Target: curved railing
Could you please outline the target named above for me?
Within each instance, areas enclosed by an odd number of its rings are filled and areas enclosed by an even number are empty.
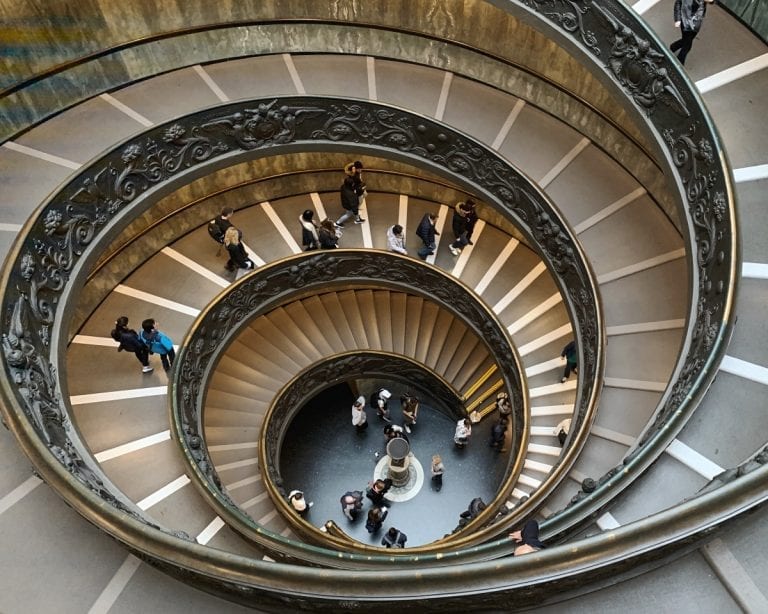
[[[566,588],[660,557],[703,536],[720,523],[765,502],[764,466],[701,497],[627,526],[578,542],[581,555],[574,560],[572,549],[555,548],[529,557],[462,566],[461,590],[441,569],[424,569],[418,574],[393,570],[386,597],[375,590],[380,579],[349,571],[337,585],[328,581],[328,572],[267,564],[226,554],[214,557],[203,548],[150,528],[145,518],[110,485],[80,443],[69,422],[64,379],[55,374],[63,363],[62,322],[68,299],[81,283],[96,248],[118,229],[122,220],[148,205],[140,196],[181,179],[188,169],[204,161],[228,157],[223,148],[191,125],[176,124],[149,131],[148,138],[160,146],[147,153],[133,143],[77,176],[26,225],[3,271],[4,369],[8,376],[1,381],[4,417],[43,477],[85,516],[171,573],[194,573],[199,584],[245,601],[256,597],[276,607],[302,603],[312,594],[314,609],[376,604],[382,609],[391,598],[416,607],[426,597],[442,601],[446,608],[463,608],[468,598],[502,606],[545,596],[555,586]],[[644,440],[624,463],[599,480],[598,488],[550,521],[545,530],[559,536],[572,524],[598,512],[615,492],[627,485],[646,468],[680,429],[713,378],[730,334],[739,261],[732,185],[723,149],[695,88],[632,11],[619,2],[575,3],[562,0],[527,0],[523,3],[495,2],[547,27],[589,64],[656,138],[680,197],[678,208],[688,246],[692,302],[682,357]],[[567,289],[571,306],[582,297],[578,277],[569,268],[575,244],[557,215],[545,217],[537,206],[515,206],[530,195],[506,177],[497,181],[495,164],[491,160],[488,192],[472,182],[480,177],[473,147],[430,162],[463,177],[471,191],[483,192],[500,210],[517,213],[523,228],[546,246],[544,256]],[[291,111],[280,120],[266,142],[250,141],[251,149],[290,143],[291,129],[282,120],[298,118]],[[471,549],[475,556],[497,556],[509,548],[493,544]],[[449,142],[425,138],[416,140],[439,149]],[[585,335],[579,318],[580,347],[599,337]],[[458,551],[440,557],[447,563],[467,554]],[[602,345],[596,357],[582,356],[582,363],[602,361]],[[425,132],[437,137],[442,131],[425,122]],[[368,135],[357,143],[379,146]],[[451,166],[444,163],[450,159],[464,162]],[[489,585],[496,591],[484,597]],[[508,180],[515,188],[505,192]]]
[[[177,183],[205,170],[263,152],[273,153],[297,147],[308,150],[369,147],[451,177],[513,219],[531,243],[542,243],[541,256],[565,294],[565,302],[578,325],[576,334],[584,351],[580,361],[585,375],[577,400],[576,430],[583,426],[595,404],[599,388],[598,367],[602,359],[601,319],[598,314],[595,285],[577,244],[547,199],[519,173],[488,148],[433,121],[381,105],[316,98],[291,98],[235,103],[157,127],[105,156],[55,194],[25,230],[23,242],[16,244],[6,270],[4,311],[14,314],[6,336],[5,365],[11,376],[8,399],[20,408],[11,423],[20,425],[16,433],[38,433],[30,445],[41,449],[50,443],[74,478],[106,496],[114,490],[69,426],[65,384],[55,377],[64,350],[60,343],[66,320],[55,315],[83,282],[99,246],[113,238],[124,223]],[[18,418],[26,415],[32,420],[23,427]]]
[[[242,534],[267,547],[272,534],[256,523],[233,502],[223,487],[206,448],[204,428],[205,390],[219,358],[249,323],[279,307],[309,295],[341,289],[386,288],[423,297],[462,322],[488,349],[490,355],[502,368],[501,375],[513,401],[511,429],[515,452],[498,493],[484,516],[477,518],[467,531],[495,513],[508,498],[523,467],[529,432],[529,406],[522,364],[503,326],[480,298],[449,274],[415,259],[377,250],[337,249],[297,255],[263,266],[221,292],[196,319],[180,348],[171,393],[171,429],[179,443],[192,480],[217,513]],[[278,462],[281,437],[294,410],[307,398],[298,394],[308,386],[313,389],[328,381],[329,373],[324,361],[316,368],[324,375],[319,382],[309,374],[301,378],[302,387],[291,386],[276,397],[265,419],[258,451],[266,483],[279,483]],[[437,386],[438,397],[454,414],[460,411],[459,395],[446,384]],[[350,356],[352,374],[367,364],[376,372],[386,368],[375,359]],[[409,548],[409,552],[436,550],[440,545],[429,545],[418,548]],[[376,550],[360,544],[352,549]],[[409,370],[419,369],[408,362]],[[344,379],[351,372],[344,368]]]
[[[595,519],[620,489],[625,488],[649,466],[677,434],[696,407],[714,378],[732,332],[739,260],[735,204],[731,174],[720,138],[693,84],[669,57],[665,47],[623,3],[612,0],[592,1],[579,5],[563,0],[523,0],[529,11],[560,35],[566,35],[586,59],[597,64],[606,79],[610,79],[658,137],[682,198],[680,213],[691,275],[690,302],[683,347],[669,383],[646,431],[621,464],[596,480],[597,487],[592,493],[578,492],[570,506],[549,518],[544,533],[555,538],[580,519]]]
[[[283,386],[271,404],[264,418],[259,449],[259,463],[264,483],[273,502],[293,529],[306,540],[334,549],[370,551],[370,547],[362,548],[359,542],[348,537],[339,542],[333,539],[333,533],[321,531],[298,515],[288,505],[281,472],[281,455],[287,430],[292,421],[305,404],[330,387],[338,384],[372,379],[400,382],[423,399],[428,399],[431,407],[446,415],[453,421],[467,415],[459,391],[435,372],[411,358],[389,352],[367,350],[363,351],[351,351],[326,357],[322,361],[303,370]],[[524,449],[527,429],[522,430],[524,441],[513,441],[512,449]],[[242,534],[253,531],[256,525],[236,529]],[[509,468],[517,465],[510,454]],[[502,477],[502,483],[509,478],[507,474]],[[520,416],[513,416],[519,422]],[[526,416],[521,417],[527,422]]]

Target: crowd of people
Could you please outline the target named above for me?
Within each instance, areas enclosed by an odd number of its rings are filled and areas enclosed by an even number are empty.
[[[397,437],[409,441],[409,436],[417,423],[420,403],[418,398],[409,392],[404,392],[400,397],[400,407],[403,425],[393,422],[392,411],[389,404],[393,394],[387,389],[382,387],[372,392],[368,400],[368,407],[384,425],[383,430],[385,444]],[[387,495],[393,484],[391,478],[376,479],[369,483],[365,493],[365,498],[369,499],[372,505],[368,512],[365,527],[369,533],[374,534],[381,530],[391,508]],[[344,493],[340,500],[342,512],[348,520],[355,521],[362,512],[364,504],[363,492],[359,490],[351,490]],[[353,403],[351,411],[351,420],[358,433],[364,432],[368,427],[365,396],[359,396]],[[391,526],[381,539],[381,545],[387,548],[404,548],[407,540],[407,534]],[[432,478],[438,492],[442,485],[443,465],[439,455],[434,455],[432,466]],[[381,457],[377,451],[376,458]]]
[[[345,225],[351,218],[355,224],[363,224],[367,220],[360,215],[367,195],[367,187],[363,179],[364,164],[358,160],[346,164],[344,170],[344,179],[339,190],[341,214],[335,221],[329,218],[318,221],[313,210],[307,209],[298,217],[302,251],[338,248]],[[228,257],[226,267],[228,271],[235,272],[235,280],[256,266],[243,243],[243,233],[232,224],[234,210],[228,206],[208,224],[208,232],[215,241],[226,248]],[[464,247],[473,244],[472,235],[478,220],[475,202],[471,197],[454,205],[451,224],[455,240],[448,246],[453,256],[458,256]],[[438,215],[429,211],[421,219],[416,228],[415,234],[423,242],[416,254],[423,260],[436,252],[436,237],[440,234],[436,227]],[[399,254],[408,255],[404,227],[400,224],[393,224],[387,228],[386,235],[387,250]]]
[[[368,190],[363,179],[364,165],[360,160],[348,163],[344,169],[344,178],[339,191],[342,213],[334,222],[330,217],[317,222],[314,210],[306,209],[299,217],[302,250],[337,249],[346,223],[351,220],[358,225],[367,221],[361,216]],[[128,328],[128,318],[120,317],[112,336],[121,343],[119,349],[134,352],[141,363],[143,372],[152,372],[148,356],[153,353],[159,354],[164,368],[168,371],[174,360],[173,345],[168,337],[157,331],[155,320],[144,320],[141,334]],[[391,508],[387,495],[393,484],[390,479],[378,479],[369,483],[365,493],[360,490],[348,490],[340,499],[342,513],[352,523],[362,514],[365,497],[372,503],[366,517],[365,528],[373,535],[381,530]],[[226,267],[237,278],[256,267],[243,242],[243,233],[231,222],[235,211],[227,206],[208,226],[209,235],[225,248],[228,256]],[[385,443],[399,436],[407,441],[418,421],[419,400],[408,392],[402,395],[400,401],[402,424],[394,424],[389,406],[391,395],[389,390],[382,388],[373,393],[368,400],[369,407],[383,424]],[[473,244],[472,238],[478,219],[475,200],[468,198],[455,204],[452,211],[451,228],[454,240],[448,245],[452,256],[459,256],[465,247]],[[497,420],[491,428],[490,446],[500,452],[506,452],[512,408],[508,393],[500,392],[496,399]],[[415,233],[422,243],[416,253],[423,260],[436,252],[437,225],[438,216],[428,211],[420,220]],[[386,248],[393,253],[408,255],[403,225],[394,224],[386,229]],[[365,396],[359,396],[352,405],[352,424],[359,434],[365,432],[369,425]],[[456,448],[462,449],[468,446],[472,433],[472,420],[466,416],[457,421],[453,438]],[[297,514],[305,516],[313,505],[300,490],[292,490],[287,497],[288,503]],[[442,488],[445,466],[440,455],[436,454],[431,458],[430,475],[434,490],[439,493]],[[565,382],[572,372],[578,372],[575,343],[571,342],[563,349],[562,356],[566,363],[561,382]],[[385,548],[404,548],[407,540],[406,534],[391,526],[380,540]],[[538,524],[535,539],[530,537],[533,528],[527,525],[510,536],[524,547],[538,549]],[[470,520],[486,506],[476,497],[462,516],[462,523]],[[553,433],[563,445],[571,422],[567,420],[558,424]]]
[[[392,394],[387,388],[378,388],[370,394],[368,399],[363,395],[357,396],[352,405],[352,424],[359,433],[364,433],[369,425],[368,411],[383,425],[384,440],[385,444],[396,438],[402,438],[408,442],[418,421],[420,403],[418,398],[410,392],[404,392],[400,397],[400,411],[397,415],[390,406]],[[342,514],[352,524],[363,518],[366,531],[372,535],[380,534],[392,511],[392,499],[388,496],[393,486],[393,481],[389,478],[382,477],[371,480],[364,489],[347,490],[339,499]],[[492,428],[490,446],[502,451],[513,406],[506,391],[496,395],[495,406],[497,421]],[[515,543],[514,556],[537,551],[545,546],[539,539],[539,528],[536,520],[531,520],[508,535]],[[386,548],[405,548],[408,538],[405,532],[390,524],[381,537],[380,544]],[[481,514],[487,507],[481,497],[475,497],[460,515],[459,523],[454,532],[462,529]],[[302,490],[292,490],[287,497],[288,505],[300,516],[306,516],[314,503],[307,500]],[[430,472],[434,492],[441,492],[446,465],[438,453],[431,457]],[[468,444],[472,428],[471,420],[463,418],[457,422],[455,437],[456,447],[463,447]],[[566,420],[557,425],[553,433],[563,444],[571,422]],[[366,512],[366,500],[370,505]]]

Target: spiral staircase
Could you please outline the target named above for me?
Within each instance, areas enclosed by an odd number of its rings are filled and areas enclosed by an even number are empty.
[[[558,46],[530,29],[528,70],[489,51],[476,66],[462,21],[494,31],[495,3],[425,3],[423,16],[432,26],[382,27],[396,13],[371,16],[357,2],[338,2],[319,26],[302,13],[259,7],[257,17],[193,15],[176,36],[157,36],[175,26],[154,21],[136,4],[120,18],[137,41],[98,57],[107,64],[126,51],[130,69],[78,81],[82,66],[44,58],[29,64],[36,79],[9,78],[0,163],[3,183],[0,235],[2,253],[15,256],[13,242],[48,198],[108,151],[125,154],[127,141],[175,118],[235,101],[297,96],[357,99],[399,107],[469,135],[515,165],[552,203],[576,237],[597,284],[606,341],[600,394],[571,451],[560,449],[552,427],[567,416],[579,423],[583,374],[561,385],[559,351],[575,335],[573,303],[534,244],[489,202],[483,202],[474,241],[458,258],[450,255],[450,205],[467,194],[466,183],[374,149],[324,146],[308,152],[287,151],[262,160],[237,159],[170,187],[111,233],[101,253],[90,255],[87,278],[54,342],[73,428],[124,506],[164,531],[162,556],[144,551],[116,525],[85,522],[82,495],[65,503],[45,482],[56,481],[26,458],[3,429],[0,525],[4,537],[1,612],[246,611],[245,607],[192,588],[196,586],[267,611],[317,609],[379,611],[389,600],[345,590],[334,572],[365,582],[366,566],[393,575],[403,607],[498,611],[534,607],[525,591],[601,559],[614,543],[639,550],[603,566],[609,571],[563,582],[538,603],[543,611],[768,611],[768,570],[761,555],[767,535],[759,496],[733,495],[731,508],[710,525],[696,517],[699,491],[712,500],[731,498],[727,486],[759,476],[764,460],[743,464],[767,444],[762,386],[768,384],[765,366],[763,198],[767,175],[761,92],[765,91],[766,46],[720,7],[712,7],[686,66],[720,132],[734,174],[743,262],[735,304],[738,322],[714,378],[659,454],[639,469],[630,462],[649,439],[695,322],[710,322],[690,304],[696,255],[690,251],[651,142],[635,117],[605,99],[600,124],[590,123],[590,78],[568,76],[566,67],[583,53],[569,39]],[[426,211],[438,213],[439,244],[426,264],[465,286],[506,330],[519,358],[529,413],[518,474],[498,506],[536,516],[553,547],[528,559],[511,560],[505,529],[461,537],[455,546],[438,546],[399,568],[374,550],[359,549],[374,562],[322,553],[315,534],[286,515],[262,467],[259,432],[275,395],[313,363],[346,352],[375,351],[412,359],[449,383],[468,409],[476,409],[490,422],[492,400],[505,369],[469,325],[427,297],[384,286],[335,288],[290,300],[256,319],[228,346],[208,376],[203,429],[207,452],[225,493],[268,538],[243,539],[185,458],[167,410],[175,393],[158,364],[148,376],[106,336],[117,314],[130,314],[133,324],[150,314],[177,343],[189,339],[214,298],[236,287],[204,225],[221,207],[232,206],[258,270],[300,256],[297,216],[309,208],[320,218],[338,215],[339,168],[353,156],[366,162],[366,223],[344,229],[342,248],[384,250],[386,227],[402,223],[413,256],[415,226]],[[640,1],[634,9],[662,41],[673,37],[668,6]],[[547,11],[518,10],[519,26],[528,19],[548,31]],[[224,591],[210,569],[231,564],[237,571]],[[606,501],[573,520],[596,486]],[[97,50],[113,46],[104,25],[93,25]],[[484,569],[494,562],[509,566],[506,585]],[[418,582],[431,582],[445,600],[424,598]],[[564,89],[585,104],[576,112],[558,97]],[[201,576],[189,571],[193,555],[211,566]],[[68,48],[66,32],[53,30],[52,47]],[[545,56],[566,69],[547,72]],[[7,276],[6,290],[21,281]],[[15,318],[6,312],[4,333]],[[155,566],[187,581],[176,582]]]

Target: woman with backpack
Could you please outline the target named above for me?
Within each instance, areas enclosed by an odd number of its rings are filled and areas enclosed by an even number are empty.
[[[115,321],[115,328],[111,332],[112,338],[119,343],[118,352],[125,350],[134,353],[141,364],[143,373],[149,373],[154,370],[149,364],[147,345],[142,342],[138,334],[135,330],[128,328],[128,317],[122,316]]]
[[[155,319],[145,319],[142,323],[142,331],[139,335],[140,340],[148,347],[150,354],[159,354],[165,372],[169,371],[175,359],[175,351],[171,339],[157,329]]]

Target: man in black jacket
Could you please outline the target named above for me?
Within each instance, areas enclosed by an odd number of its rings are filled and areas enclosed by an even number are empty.
[[[426,213],[422,219],[416,231],[416,235],[422,239],[424,246],[418,250],[418,255],[422,260],[426,260],[427,256],[434,254],[436,248],[435,237],[440,233],[435,229],[435,224],[438,216],[432,213]]]
[[[394,527],[390,527],[390,528],[381,540],[381,544],[387,548],[404,548],[408,536]]]
[[[355,176],[347,176],[344,181],[340,189],[341,206],[345,209],[345,213],[335,222],[338,227],[343,227],[345,221],[354,216],[354,224],[361,224],[366,221],[359,214],[359,208],[365,189],[363,185],[356,182]]]

